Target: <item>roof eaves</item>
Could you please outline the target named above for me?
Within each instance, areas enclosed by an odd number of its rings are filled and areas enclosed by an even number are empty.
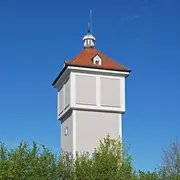
[[[52,86],[54,86],[58,80],[67,68],[68,66],[65,62],[65,65],[61,71],[58,75],[56,79],[53,81]]]
[[[58,80],[67,68],[68,66],[81,67],[89,68],[98,69],[110,70],[114,71],[129,72],[129,73],[133,70],[126,69],[128,70],[123,69],[125,70],[121,69],[110,68],[106,68],[95,66],[87,66],[83,65],[71,64],[66,61],[64,63],[65,65],[61,71],[58,75],[57,77],[52,84],[54,86]]]
[[[116,71],[129,72],[130,74],[131,70],[127,69],[128,70],[123,69],[125,70],[121,69],[123,70],[119,69],[111,68],[106,68],[95,66],[88,66],[82,65],[72,64],[68,64],[68,66],[82,67],[88,68],[99,69],[109,70]]]

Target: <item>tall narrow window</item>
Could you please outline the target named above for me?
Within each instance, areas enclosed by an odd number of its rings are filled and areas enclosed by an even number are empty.
[[[68,127],[66,127],[65,130],[64,134],[65,132],[65,136],[69,135],[68,134]]]
[[[69,155],[69,159],[72,159],[73,157],[72,153],[70,151]]]

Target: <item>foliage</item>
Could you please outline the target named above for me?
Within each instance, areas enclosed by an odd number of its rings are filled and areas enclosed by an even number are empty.
[[[125,179],[132,179],[133,175],[133,169],[131,163],[131,158],[125,150],[123,150],[122,144],[120,139],[116,140],[112,139],[111,140],[109,136],[106,137],[103,142],[101,140],[99,146],[95,151],[93,163],[93,171],[95,174],[96,178],[100,180],[105,179],[115,179],[113,180],[120,179],[118,180]]]
[[[132,165],[132,160],[127,150],[123,147],[120,139],[116,140],[112,139],[108,135],[102,142],[101,140],[97,149],[95,149],[94,156],[92,157],[87,153],[77,153],[75,158],[73,158],[66,152],[62,151],[60,155],[57,155],[53,153],[47,148],[34,142],[30,145],[26,142],[21,142],[17,148],[8,150],[3,143],[0,143],[0,180],[180,180],[179,167],[180,158],[179,160],[180,150],[179,143],[175,142],[170,146],[169,150],[165,151],[162,165],[158,171],[151,172],[135,171]]]
[[[164,151],[164,155],[162,161],[161,169],[161,173],[163,174],[164,179],[172,180],[176,179],[174,180],[180,180],[180,143],[177,139],[176,141],[172,142],[167,150]]]
[[[121,140],[119,139],[117,140],[111,139],[108,135],[107,138],[104,138],[104,142],[100,141],[100,143],[99,147],[95,150],[94,154],[94,158],[90,158],[88,153],[86,153],[79,155],[77,154],[76,160],[75,161],[76,171],[75,175],[76,179],[81,180],[124,180],[128,179],[130,180],[134,178],[135,176],[131,163],[131,158],[126,151],[123,151],[123,148],[121,144]]]
[[[54,174],[56,171],[56,167],[57,161],[54,154],[48,150],[45,146],[41,146],[41,150],[37,145],[37,143],[33,142],[32,147],[33,148],[29,148],[28,144],[26,142],[22,142],[16,149],[12,150],[7,150],[7,148],[1,142],[0,149],[0,179],[6,180],[27,180],[27,176],[29,180],[36,180],[43,179],[41,180],[49,179],[53,179]]]
[[[137,179],[142,180],[163,180],[161,176],[160,177],[159,173],[155,172],[157,171],[153,172],[149,172],[149,171],[145,173],[146,172],[140,171],[139,172],[139,177],[138,175],[139,178]]]
[[[90,157],[88,153],[78,154],[77,152],[76,158],[70,158],[69,154],[63,151],[59,156],[54,154],[47,148],[34,142],[31,146],[26,142],[21,142],[19,146],[16,149],[8,150],[2,142],[0,145],[0,180],[40,180],[75,180],[73,179],[82,180],[100,180],[133,179],[135,176],[131,163],[131,157],[127,153],[122,151],[121,140],[112,140],[108,135],[95,151],[94,158]]]

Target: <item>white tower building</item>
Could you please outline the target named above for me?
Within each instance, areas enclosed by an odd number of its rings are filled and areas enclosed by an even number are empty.
[[[94,152],[94,149],[98,146],[99,140],[101,140],[109,134],[112,138],[118,139],[119,135],[122,139],[122,115],[125,111],[125,78],[130,74],[130,70],[109,58],[95,48],[95,38],[88,30],[88,34],[83,38],[84,48],[81,53],[76,56],[73,60],[64,62],[64,66],[58,76],[53,83],[53,86],[58,90],[58,118],[61,122],[61,148],[65,151],[67,151],[75,155],[76,151],[80,152],[85,151],[89,152],[90,154]]]

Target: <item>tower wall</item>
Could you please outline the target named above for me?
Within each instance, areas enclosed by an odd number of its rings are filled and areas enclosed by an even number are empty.
[[[70,80],[69,76],[65,78],[59,86],[58,89],[58,116],[60,116],[65,110],[66,109],[70,106],[70,86],[71,88],[70,84]]]
[[[88,151],[91,155],[94,151],[94,150],[98,145],[100,140],[102,140],[109,134],[111,138],[117,139],[118,137],[122,138],[122,114],[125,110],[125,77],[118,74],[117,75],[109,72],[101,73],[102,72],[84,71],[82,68],[77,71],[71,71],[68,75],[63,77],[58,87],[58,117],[61,122],[61,148],[65,151],[67,151],[75,155],[76,151],[80,152]],[[68,133],[66,136],[65,131],[68,127]]]
[[[111,138],[117,139],[118,137],[122,138],[122,115],[125,111],[125,78],[127,74],[120,72],[113,71],[107,70],[99,70],[87,68],[79,67],[68,67],[64,72],[56,84],[56,88],[58,89],[58,119],[61,120],[61,148],[65,151],[67,151],[75,155],[76,151],[80,152],[88,151],[91,155],[94,151],[94,150],[98,145],[100,140],[102,140],[109,134]],[[66,135],[66,129],[68,133]]]
[[[72,106],[77,108],[81,108],[89,110],[93,110],[112,111],[121,112],[121,113],[125,112],[125,77],[109,75],[81,73],[72,73],[73,80],[72,87]]]
[[[61,148],[65,151],[72,153],[75,155],[76,151],[81,152],[89,152],[91,156],[91,154],[95,151],[93,150],[99,145],[99,141],[106,137],[109,134],[111,138],[117,139],[118,137],[122,138],[122,114],[120,113],[104,112],[94,111],[74,110],[69,112],[64,116],[63,117],[61,121]],[[68,132],[67,136],[65,133],[65,129],[68,128]]]
[[[68,111],[70,112],[66,113],[65,117],[64,115],[63,118],[61,120],[61,149],[65,151],[73,153],[73,120],[72,111]],[[68,128],[67,131],[67,136],[65,133],[66,128]]]
[[[76,151],[80,152],[85,151],[89,152],[91,154],[93,153],[95,148],[99,145],[99,141],[106,137],[109,134],[111,138],[118,139],[116,138],[122,137],[122,123],[121,114],[119,113],[98,112],[90,111],[85,111],[77,110],[76,113]]]
[[[93,76],[81,74],[82,75],[78,74],[80,75],[75,75],[76,87],[75,102],[76,104],[85,105],[89,105],[96,106],[96,99],[97,95],[96,88],[96,76]]]

